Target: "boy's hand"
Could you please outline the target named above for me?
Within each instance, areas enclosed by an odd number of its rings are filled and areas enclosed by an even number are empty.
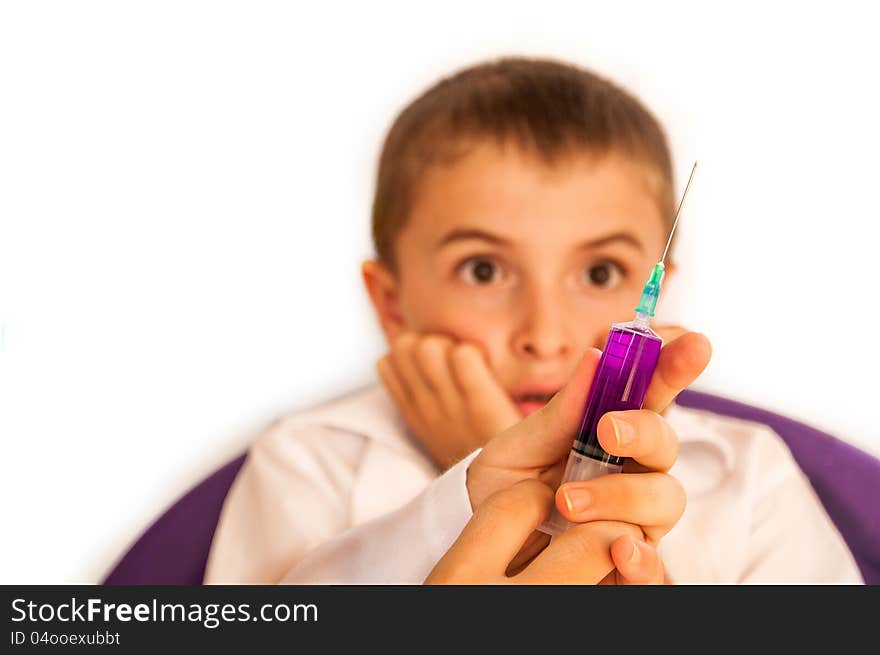
[[[702,372],[712,355],[708,339],[698,333],[686,333],[664,346],[645,399],[644,409],[610,413],[601,419],[597,430],[600,443],[609,453],[630,458],[622,473],[560,486],[556,496],[556,505],[567,519],[576,522],[602,520],[622,521],[640,526],[648,543],[654,545],[674,526],[684,510],[686,499],[680,484],[665,472],[673,465],[678,453],[678,438],[659,413]],[[581,416],[586,398],[600,355],[597,350],[586,353],[569,383],[543,408],[489,441],[469,466],[466,485],[474,511],[493,493],[527,479],[536,479],[554,487],[560,480]],[[535,532],[524,544],[521,552],[514,560],[514,568],[522,567],[547,544],[547,536]]]
[[[445,335],[404,332],[393,340],[390,354],[378,359],[377,368],[379,376],[400,410],[407,424],[424,443],[436,463],[445,469],[474,450],[484,445],[488,439],[519,421],[522,417],[504,389],[497,382],[480,349],[472,343],[458,343]]]
[[[597,521],[573,527],[560,536],[538,555],[511,575],[513,561],[524,542],[528,540],[538,525],[549,515],[553,496],[551,488],[536,480],[524,480],[507,489],[495,493],[481,504],[454,544],[429,574],[425,584],[598,584],[660,584],[664,582],[664,570],[656,550],[641,540],[641,531],[634,525],[611,521]]]

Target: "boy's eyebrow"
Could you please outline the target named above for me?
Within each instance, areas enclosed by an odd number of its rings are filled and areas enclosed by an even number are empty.
[[[579,250],[600,247],[616,241],[622,241],[631,245],[640,251],[644,250],[642,242],[629,232],[619,232],[602,237],[598,239],[582,243],[576,248]]]
[[[499,236],[479,229],[467,229],[457,228],[446,234],[437,244],[437,249],[454,241],[473,239],[477,239],[500,245],[510,245],[510,241]],[[581,250],[600,247],[616,241],[626,242],[640,251],[644,250],[643,245],[635,236],[628,232],[618,232],[579,244],[576,249]]]
[[[509,241],[501,237],[482,230],[476,229],[457,228],[446,234],[437,244],[437,249],[452,242],[461,240],[478,239],[501,245],[510,245]]]

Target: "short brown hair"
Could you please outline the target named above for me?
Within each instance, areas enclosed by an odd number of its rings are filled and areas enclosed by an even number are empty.
[[[552,60],[515,57],[501,59],[472,66],[439,81],[402,110],[388,132],[380,155],[372,214],[372,236],[378,259],[395,269],[394,242],[407,219],[422,175],[428,166],[456,161],[475,140],[490,138],[502,143],[510,141],[531,150],[549,164],[568,154],[584,150],[599,153],[618,150],[648,165],[659,180],[657,194],[662,216],[671,223],[674,202],[672,161],[666,137],[658,121],[639,100],[613,83],[583,68]]]

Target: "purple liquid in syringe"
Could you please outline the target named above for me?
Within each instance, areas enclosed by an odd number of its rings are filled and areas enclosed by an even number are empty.
[[[605,413],[612,411],[640,409],[657,362],[662,344],[661,339],[649,328],[638,327],[630,323],[613,325],[591,386],[580,426],[573,449],[583,455],[599,461],[614,465],[623,464],[624,458],[608,454],[599,444],[596,431],[598,422]]]

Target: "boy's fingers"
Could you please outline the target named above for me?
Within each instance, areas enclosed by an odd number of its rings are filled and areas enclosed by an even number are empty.
[[[637,526],[614,521],[597,521],[573,526],[557,537],[520,573],[514,577],[517,582],[525,584],[597,584],[615,567],[610,554],[610,545],[621,536],[628,536],[636,540],[642,536],[641,531]]]
[[[693,332],[687,332],[666,345],[662,348],[652,380],[647,391],[643,407],[659,413],[663,411],[675,398],[679,393],[696,379],[708,364],[711,357],[711,344],[704,335]]]
[[[425,583],[439,582],[458,583],[462,584],[501,581],[509,564],[533,532],[550,513],[553,493],[550,488],[534,479],[522,481],[490,496],[476,508],[474,514],[457,539],[429,576]]]
[[[664,567],[656,549],[638,539],[634,539],[629,536],[622,536],[613,542],[610,549],[612,560],[618,572],[619,577],[627,584],[641,585],[650,584],[663,584],[665,579]]]
[[[494,466],[507,467],[517,469],[546,467],[565,457],[570,450],[581,418],[586,397],[601,355],[600,351],[593,348],[584,354],[570,381],[546,405],[489,442],[479,457],[485,456],[484,461],[489,462]]]
[[[376,367],[378,375],[395,402],[404,419],[411,428],[418,430],[420,426],[420,419],[418,415],[415,411],[415,406],[408,392],[394,368],[390,356],[384,356],[377,361]]]
[[[423,392],[427,384],[421,379],[421,375],[416,368],[413,356],[413,352],[417,339],[417,334],[405,331],[393,340],[390,348],[389,359],[403,385],[410,402],[416,402],[416,393]]]
[[[407,394],[409,401],[419,413],[429,424],[439,419],[442,415],[435,391],[430,385],[427,379],[423,376],[416,363],[416,350],[420,337],[414,332],[404,332],[392,341],[390,359],[399,379]]]
[[[439,335],[429,335],[421,338],[414,347],[416,364],[423,377],[427,380],[428,386],[432,389],[444,410],[444,414],[449,417],[457,416],[462,402],[461,395],[454,381],[451,366],[450,356],[454,345],[452,340],[447,337]]]
[[[600,420],[597,426],[597,435],[600,443],[607,452],[613,455],[631,458],[649,470],[666,471],[672,467],[676,460],[679,450],[678,436],[663,416],[650,409],[607,412]]]
[[[463,343],[453,347],[450,355],[454,378],[461,392],[471,417],[489,436],[506,429],[518,421],[520,417],[515,405],[498,382],[485,360],[482,352],[475,344]]]
[[[664,473],[651,472],[647,473],[606,475],[590,480],[565,483],[558,489],[555,500],[560,513],[567,519],[575,523],[583,523],[596,520],[606,520],[619,521],[639,525],[652,542],[657,542],[676,524],[685,510],[686,502],[686,493],[678,480]]]

